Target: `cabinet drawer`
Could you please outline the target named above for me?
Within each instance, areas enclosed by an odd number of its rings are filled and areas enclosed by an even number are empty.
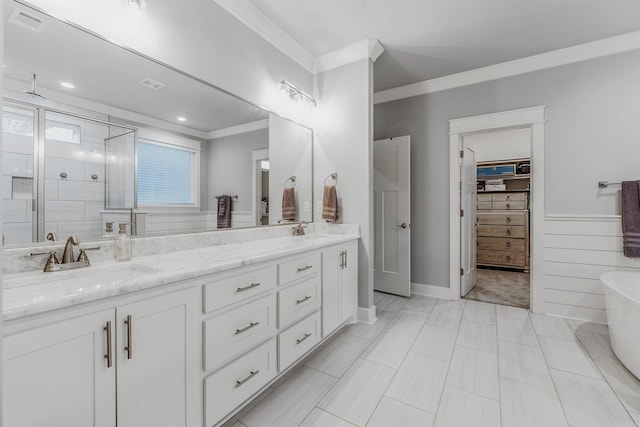
[[[492,194],[477,194],[476,197],[477,202],[491,202],[492,200]]]
[[[478,251],[477,256],[477,262],[481,264],[503,265],[508,266],[515,266],[522,267],[525,265],[524,252],[512,252],[490,251]]]
[[[317,344],[320,340],[320,312],[318,312],[296,324],[280,334],[278,339],[279,359],[279,371],[284,370]]]
[[[477,214],[478,224],[503,225],[525,225],[525,212],[483,212]]]
[[[524,251],[525,247],[525,240],[523,239],[510,238],[490,237],[478,237],[477,242],[478,250],[487,250],[510,251]]]
[[[206,426],[213,426],[234,409],[258,391],[276,376],[276,342],[274,338],[239,358],[215,373],[204,379],[205,398],[205,414]]]
[[[275,264],[273,265],[249,271],[242,271],[230,277],[224,277],[218,280],[214,279],[211,283],[204,284],[204,313],[209,312],[275,288],[277,279],[277,269]]]
[[[477,236],[498,237],[525,238],[525,230],[524,226],[515,226],[493,225],[478,225],[477,230]]]
[[[308,277],[320,271],[320,253],[314,254],[296,258],[279,264],[279,284],[283,285],[296,280]]]
[[[492,209],[497,210],[522,210],[526,209],[526,201],[502,201],[498,202],[494,201],[492,204]]]
[[[526,199],[526,194],[524,193],[510,193],[498,194],[494,193],[493,195],[492,193],[492,201],[497,202],[521,201],[525,201]]]
[[[280,329],[287,327],[290,323],[307,315],[320,307],[320,275],[315,276],[303,282],[292,286],[278,292],[278,325]]]
[[[491,202],[479,201],[477,203],[477,210],[491,210],[492,208],[492,204]]]
[[[275,295],[270,295],[254,302],[206,320],[204,324],[204,370],[209,371],[218,367],[259,343],[270,336],[275,335],[276,327],[276,300]]]

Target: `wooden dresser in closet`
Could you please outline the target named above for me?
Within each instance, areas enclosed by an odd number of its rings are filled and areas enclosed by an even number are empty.
[[[477,265],[517,268],[529,271],[529,225],[528,192],[501,192],[499,193],[491,193],[477,194]]]

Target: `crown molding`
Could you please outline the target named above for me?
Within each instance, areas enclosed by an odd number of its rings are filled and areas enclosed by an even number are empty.
[[[267,129],[269,126],[269,119],[260,120],[226,128],[208,132],[207,135],[207,139],[214,139],[221,138],[234,135],[241,134],[263,129]]]
[[[515,60],[420,82],[374,93],[374,104],[378,104],[392,101],[456,88],[542,70],[583,61],[640,49],[640,31],[617,36]]]
[[[374,63],[384,50],[382,44],[376,39],[364,39],[316,58],[315,62],[314,73],[319,73],[345,65],[363,59],[371,59]]]
[[[247,0],[216,0],[214,1],[242,22],[309,72],[313,72],[315,59],[313,55],[256,7]]]

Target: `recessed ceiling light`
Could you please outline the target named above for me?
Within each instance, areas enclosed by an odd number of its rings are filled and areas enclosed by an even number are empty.
[[[72,83],[68,82],[60,82],[60,85],[65,88],[72,89],[75,87]]]
[[[181,122],[185,122],[188,120],[184,117],[177,117],[177,120]]]

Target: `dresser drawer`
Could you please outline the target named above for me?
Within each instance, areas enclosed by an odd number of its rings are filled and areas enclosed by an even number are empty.
[[[316,276],[294,285],[278,292],[278,326],[281,330],[286,327],[294,321],[303,317],[309,314],[320,307],[321,303],[320,290],[320,275]]]
[[[477,210],[491,210],[492,208],[492,202],[478,201],[477,204]]]
[[[487,250],[510,251],[524,251],[525,247],[525,239],[510,238],[490,237],[478,237],[477,242],[478,250]]]
[[[524,225],[526,218],[526,212],[483,212],[477,214],[478,224],[487,225]]]
[[[320,341],[321,326],[320,312],[317,312],[283,332],[279,334],[278,340],[279,358],[279,371],[283,371],[312,348]]]
[[[477,230],[477,234],[480,238],[481,236],[492,237],[502,237],[521,238],[525,237],[525,226],[516,226],[494,225],[478,225]]]
[[[525,265],[525,259],[524,252],[513,252],[491,251],[483,251],[479,250],[477,254],[477,263],[482,264],[501,265],[505,266],[524,267]]]
[[[305,278],[317,273],[320,271],[320,253],[315,253],[315,254],[298,257],[289,261],[280,263],[278,267],[279,271],[279,284],[283,285],[299,279]]]
[[[218,367],[271,336],[275,335],[276,329],[276,295],[271,295],[204,321],[204,370],[209,371]]]
[[[204,284],[204,313],[209,312],[225,306],[230,305],[253,296],[275,288],[277,279],[277,269],[276,264],[256,269],[239,271],[236,275],[224,276],[218,280],[214,279],[211,283]]]
[[[275,338],[244,355],[215,373],[204,379],[205,398],[205,426],[213,426],[230,412],[249,398],[275,377],[276,373],[276,342]]]
[[[476,198],[477,202],[491,202],[492,200],[492,194],[476,194]]]
[[[499,194],[493,193],[492,196],[492,201],[495,202],[500,202],[521,201],[525,201],[526,199],[526,194],[524,193],[505,193]]]
[[[498,202],[494,201],[492,204],[492,209],[497,210],[522,210],[526,209],[526,201],[502,201]]]

